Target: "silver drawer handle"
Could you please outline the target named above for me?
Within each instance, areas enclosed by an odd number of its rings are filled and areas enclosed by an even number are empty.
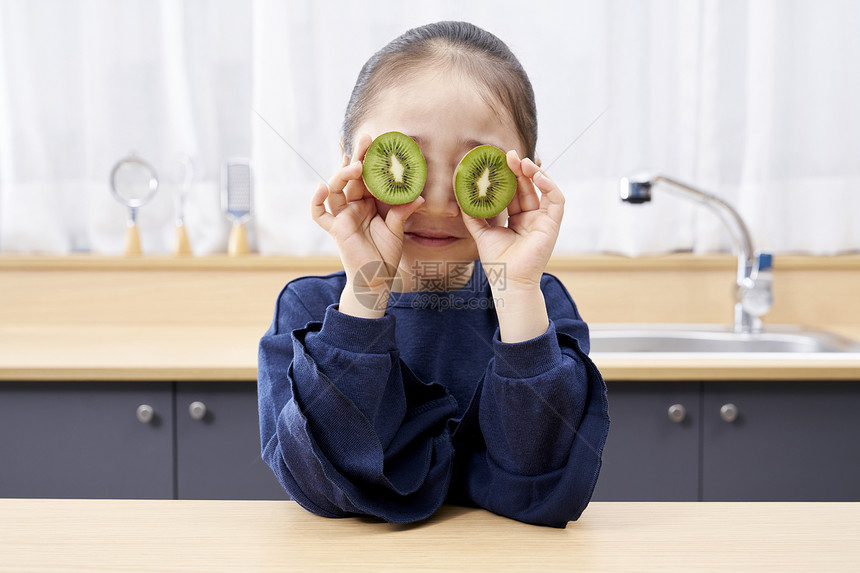
[[[193,401],[189,406],[189,413],[192,419],[197,420],[202,420],[206,416],[207,412],[207,407],[203,402],[199,401]]]
[[[732,403],[725,403],[720,409],[720,416],[722,420],[728,423],[731,423],[736,421],[738,417],[739,413],[738,409],[736,405]]]
[[[143,404],[139,405],[136,411],[136,416],[140,423],[151,423],[153,420],[155,415],[154,410],[149,404]]]
[[[668,409],[668,416],[671,421],[677,423],[683,422],[686,418],[686,408],[681,404],[672,404]]]

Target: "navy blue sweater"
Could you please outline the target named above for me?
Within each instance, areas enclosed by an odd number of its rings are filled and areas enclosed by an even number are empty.
[[[545,334],[519,343],[501,343],[489,282],[477,260],[470,283],[455,292],[392,293],[384,318],[366,319],[339,313],[337,304],[346,281],[344,272],[293,280],[280,292],[273,323],[260,342],[258,380],[262,457],[294,500],[316,514],[332,517],[371,515],[393,522],[413,522],[431,516],[443,502],[477,506],[524,522],[561,527],[580,516],[590,499],[597,478],[609,425],[605,383],[588,356],[588,330],[565,287],[553,275],[543,274],[541,285],[551,322]]]

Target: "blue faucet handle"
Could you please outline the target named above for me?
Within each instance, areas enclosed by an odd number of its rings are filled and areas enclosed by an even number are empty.
[[[757,272],[772,272],[773,262],[773,256],[771,253],[763,252],[756,252]]]

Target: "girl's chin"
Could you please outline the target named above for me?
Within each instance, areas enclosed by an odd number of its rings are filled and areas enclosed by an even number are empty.
[[[473,261],[477,258],[477,249],[473,240],[467,239],[429,239],[425,237],[413,237],[406,233],[403,248],[403,256],[417,260],[428,260]]]

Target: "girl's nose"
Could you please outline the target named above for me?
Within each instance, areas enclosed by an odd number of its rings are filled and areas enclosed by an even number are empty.
[[[421,194],[425,201],[424,203],[418,210],[430,215],[442,217],[458,217],[460,212],[453,188],[453,172],[448,173],[438,169],[434,170],[428,167],[428,176],[423,190]]]

